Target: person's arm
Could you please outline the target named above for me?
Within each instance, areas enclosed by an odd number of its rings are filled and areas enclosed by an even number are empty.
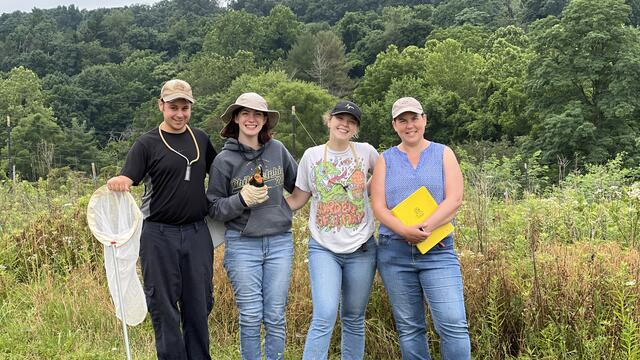
[[[296,161],[286,148],[282,144],[282,149],[283,153],[282,157],[283,161],[283,165],[284,179],[283,186],[286,191],[290,193],[294,192],[297,177],[298,169],[298,165]]]
[[[130,149],[127,155],[124,166],[121,170],[120,175],[110,178],[107,182],[107,188],[112,191],[130,191],[131,186],[136,185],[141,181],[146,173],[147,164],[146,159],[146,149],[138,139]]]
[[[310,164],[310,149],[307,149],[304,153],[297,167],[297,175],[295,181],[295,187],[290,196],[285,199],[292,211],[295,211],[303,207],[312,195],[312,190],[309,182],[309,178],[312,167]]]
[[[240,197],[240,193],[232,194],[230,179],[221,171],[216,166],[215,159],[210,169],[208,186],[206,194],[209,205],[209,215],[219,221],[228,221],[241,215],[247,208]]]
[[[421,224],[424,230],[429,233],[440,226],[449,222],[455,217],[456,213],[462,202],[463,196],[463,179],[461,169],[454,153],[449,147],[445,147],[443,158],[443,162],[445,182],[445,198],[439,205],[437,210]]]
[[[430,234],[420,229],[418,225],[409,227],[404,225],[400,220],[395,217],[387,207],[385,191],[386,164],[383,156],[379,156],[373,174],[371,184],[371,197],[372,209],[376,218],[382,223],[394,232],[402,237],[407,241],[414,244],[421,242]]]
[[[366,175],[372,175],[374,169],[379,156],[379,154],[375,148],[371,145],[367,144],[370,149],[369,150],[369,154],[368,158],[369,164],[369,172],[372,174],[368,174]],[[370,195],[371,189],[371,181],[372,177],[368,176],[368,179],[366,185],[367,187],[367,191]]]
[[[295,211],[303,207],[309,199],[311,197],[311,193],[302,190],[296,186],[292,194],[285,199],[291,209],[291,210]]]

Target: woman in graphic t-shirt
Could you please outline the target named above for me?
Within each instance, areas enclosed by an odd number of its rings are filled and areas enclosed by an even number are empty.
[[[306,150],[299,164],[295,191],[286,199],[293,210],[299,209],[312,196],[309,224],[311,236],[308,247],[308,263],[312,288],[313,316],[304,349],[303,359],[326,359],[338,309],[340,309],[342,330],[341,359],[362,359],[364,355],[365,332],[364,327],[365,312],[376,267],[376,243],[373,236],[374,222],[368,198],[367,180],[379,154],[370,144],[351,141],[359,129],[361,113],[357,105],[349,101],[341,101],[323,118],[329,130],[329,140],[326,144],[313,147]]]

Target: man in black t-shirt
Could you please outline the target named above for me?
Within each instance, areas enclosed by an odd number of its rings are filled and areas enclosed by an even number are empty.
[[[209,232],[204,220],[208,210],[204,186],[204,180],[216,153],[207,135],[202,131],[188,126],[194,101],[191,88],[187,82],[176,79],[164,83],[158,105],[163,115],[163,123],[138,138],[128,153],[125,164],[119,176],[107,180],[108,189],[115,191],[129,191],[131,186],[144,182],[145,188],[141,209],[144,217],[140,253],[146,298],[154,329],[158,359],[210,359],[209,350],[208,316],[213,306],[212,288],[213,247]]]

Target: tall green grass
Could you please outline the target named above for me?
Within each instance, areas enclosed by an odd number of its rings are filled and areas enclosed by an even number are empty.
[[[474,178],[466,172],[469,182],[464,203],[458,215],[456,240],[462,268],[473,355],[478,359],[640,359],[640,242],[638,238],[640,184],[632,182],[619,166],[608,164],[582,175],[572,175],[559,186],[537,194],[523,190],[518,196],[506,196],[493,185],[476,186],[478,181],[486,181],[497,173],[479,169]],[[0,359],[120,359],[124,355],[122,336],[107,289],[102,260],[102,246],[91,237],[86,225],[85,208],[94,183],[69,176],[67,180],[51,180],[0,187],[0,345]],[[306,255],[308,209],[295,215],[293,228],[296,252],[290,290],[287,320],[287,359],[300,358],[312,311]],[[223,249],[215,252],[215,306],[210,318],[212,356],[217,359],[237,359],[239,335],[237,312],[228,280],[221,265]],[[367,314],[367,359],[400,359],[397,337],[385,290],[377,276],[372,292]],[[148,318],[142,325],[129,328],[134,359],[151,359],[155,357],[152,329]],[[439,358],[439,341],[432,326],[429,331],[429,344],[434,358]],[[336,325],[331,350],[331,359],[339,359],[339,325]]]

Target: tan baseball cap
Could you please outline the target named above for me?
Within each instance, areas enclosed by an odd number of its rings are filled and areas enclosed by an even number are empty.
[[[392,107],[392,118],[395,119],[401,114],[405,112],[411,112],[416,113],[420,115],[424,113],[423,109],[419,101],[412,97],[404,97],[395,101]]]
[[[166,82],[161,89],[161,93],[160,97],[163,101],[168,102],[181,98],[186,100],[192,103],[195,103],[192,93],[191,86],[185,81],[178,79],[173,79]]]

